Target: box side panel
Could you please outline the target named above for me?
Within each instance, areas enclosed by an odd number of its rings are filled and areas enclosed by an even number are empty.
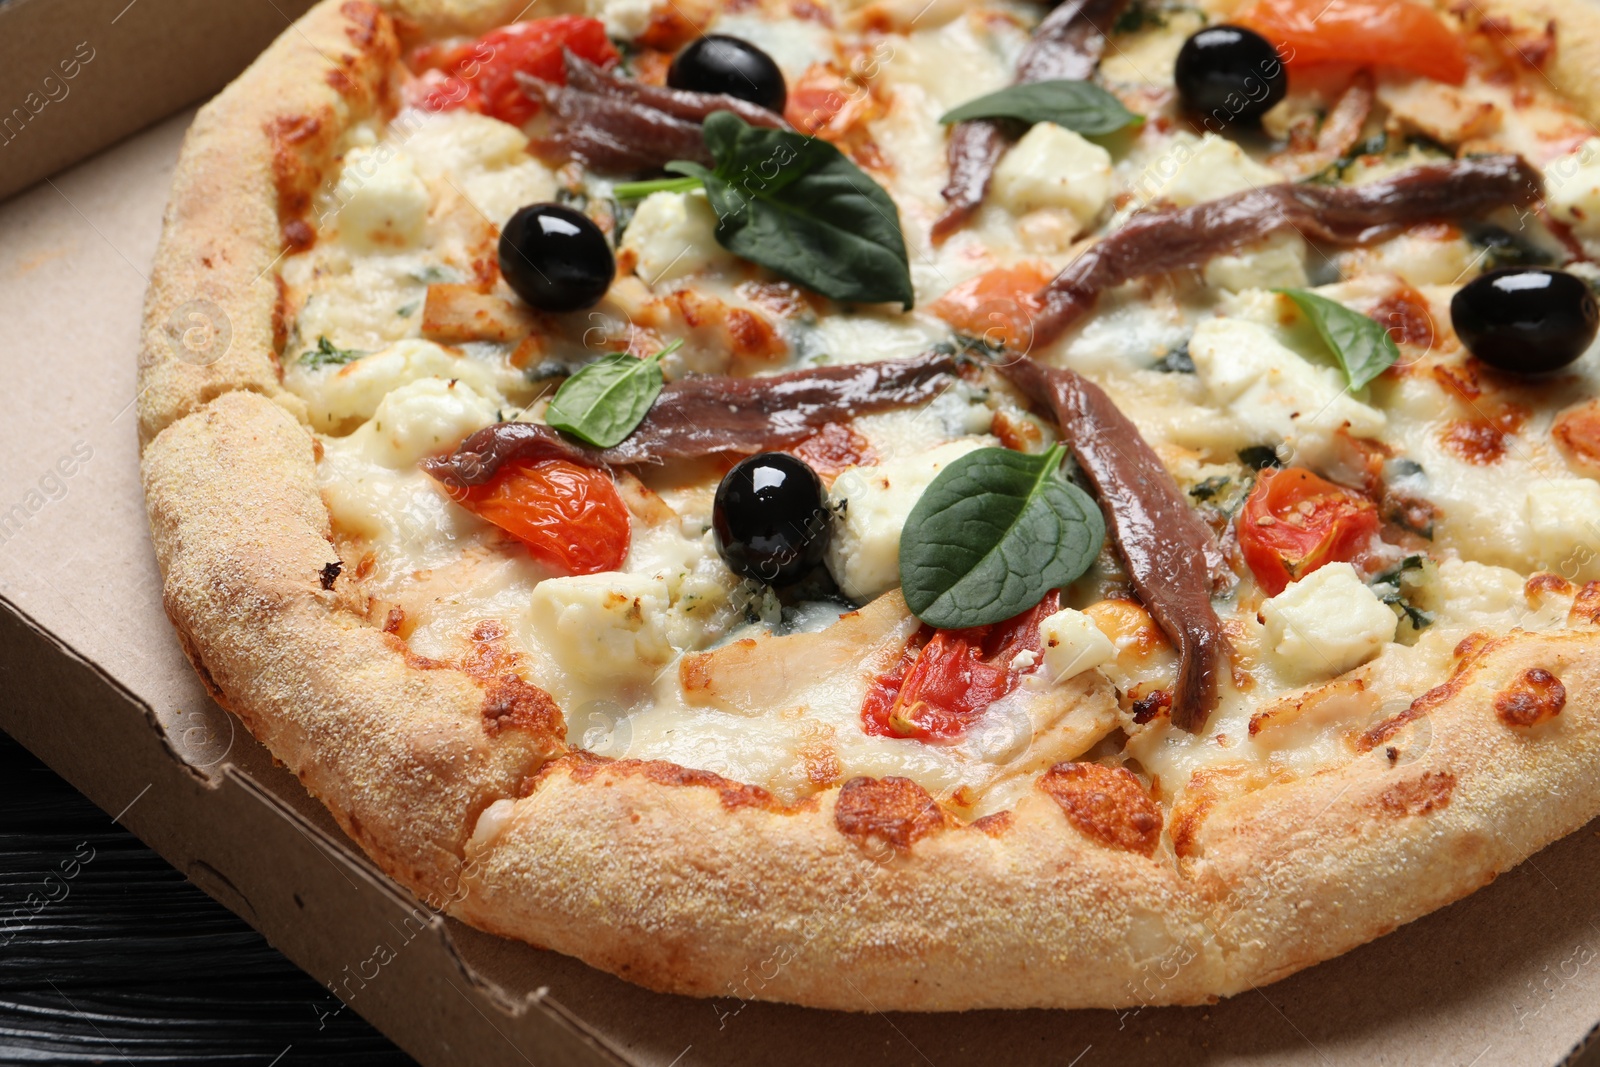
[[[324,984],[330,996],[306,1009],[312,1027],[319,1012],[358,1011],[424,1064],[522,1065],[530,1062],[575,1067],[611,1067],[622,1062],[541,1004],[528,1003],[511,1012],[461,966],[440,917],[351,861],[345,848],[236,772],[208,780],[180,762],[141,703],[0,601],[0,726],[212,896],[259,929],[274,946]],[[234,743],[254,746],[246,735]]]
[[[0,5],[0,197],[5,197],[221,88],[309,6],[312,0],[273,0],[272,4],[187,0],[12,0]]]

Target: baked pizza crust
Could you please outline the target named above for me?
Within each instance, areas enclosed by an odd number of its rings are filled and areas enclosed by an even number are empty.
[[[168,610],[189,657],[213,694],[286,764],[384,870],[421,897],[484,929],[564,952],[656,990],[854,1010],[929,1010],[1199,1003],[1271,981],[1350,949],[1464,895],[1600,813],[1600,639],[1586,590],[1571,632],[1483,636],[1462,643],[1454,674],[1405,713],[1369,732],[1370,750],[1340,768],[1233,797],[1182,804],[1157,849],[1158,811],[1127,772],[1106,770],[1089,802],[1070,776],[1053,772],[1010,812],[963,825],[906,779],[857,780],[786,808],[760,789],[662,763],[610,762],[567,750],[560,709],[523,680],[490,627],[471,663],[428,662],[367,622],[364,608],[328,574],[337,559],[315,475],[315,442],[277,376],[273,261],[345,125],[386,105],[400,27],[475,33],[516,15],[514,3],[397,0],[386,10],[360,0],[324,0],[200,114],[185,144],[148,297],[139,383],[144,483]],[[1572,0],[1525,0],[1516,7],[1560,19],[1562,48],[1550,76],[1600,118],[1600,14]],[[1532,726],[1509,726],[1495,706],[1535,667],[1557,676],[1567,695],[1561,714]],[[219,359],[180,358],[171,323],[196,299],[222,310],[232,341]]]

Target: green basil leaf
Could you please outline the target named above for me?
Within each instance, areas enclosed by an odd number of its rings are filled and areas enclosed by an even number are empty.
[[[1103,135],[1143,122],[1143,117],[1127,109],[1116,96],[1090,82],[1075,80],[1050,80],[1013,85],[970,101],[944,114],[939,121],[948,124],[979,119],[1015,119],[1031,124],[1048,121],[1085,135]]]
[[[319,336],[316,348],[305,352],[300,356],[298,362],[309,368],[343,365],[366,354],[362,351],[353,349],[340,349],[334,346],[326,336]]]
[[[642,421],[664,386],[661,359],[682,344],[680,340],[644,360],[624,353],[606,355],[584,367],[560,386],[546,410],[545,419],[548,424],[599,448],[610,448],[624,440]]]
[[[1300,289],[1275,289],[1277,293],[1288,296],[1310,320],[1325,343],[1338,359],[1352,389],[1362,388],[1398,360],[1399,353],[1395,343],[1383,326],[1370,318],[1325,297]]]
[[[715,112],[704,121],[704,139],[717,165],[712,170],[686,160],[668,163],[667,171],[701,179],[718,218],[717,240],[732,252],[827,297],[844,302],[898,302],[908,311],[915,301],[897,205],[884,189],[827,141],[789,131],[752,127],[730,112]]]
[[[899,563],[903,595],[912,611],[924,622],[939,628],[958,629],[1004,621],[1036,605],[1051,590],[1065,586],[1084,572],[1098,555],[1104,536],[1104,522],[1096,502],[1059,472],[1064,450],[1059,445],[1044,455],[1031,455],[1002,448],[981,448],[954,461],[934,479],[912,510],[901,536]]]

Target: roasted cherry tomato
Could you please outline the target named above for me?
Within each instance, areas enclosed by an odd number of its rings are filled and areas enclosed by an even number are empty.
[[[1275,597],[1285,586],[1326,564],[1352,560],[1381,525],[1375,503],[1363,495],[1330,482],[1303,468],[1263,469],[1237,520],[1238,539],[1244,560],[1266,593]]]
[[[1236,21],[1259,32],[1279,50],[1290,69],[1326,62],[1401,68],[1446,83],[1461,85],[1468,69],[1465,43],[1429,6],[1409,0],[1259,0],[1238,15]]]
[[[493,31],[472,42],[419,49],[412,60],[424,73],[413,93],[413,102],[430,111],[465,107],[519,126],[536,114],[540,105],[526,94],[514,76],[519,72],[564,86],[566,79],[562,49],[569,49],[576,55],[604,67],[615,63],[619,57],[600,20],[577,16],[557,16],[515,23]]]
[[[1013,266],[996,268],[954,286],[929,306],[928,310],[951,325],[958,333],[975,338],[991,349],[1003,348],[1012,352],[1026,352],[1032,345],[1033,320],[1043,307],[1039,294],[1056,274],[1043,262],[1028,261]]]
[[[911,640],[896,666],[875,678],[861,707],[864,732],[879,736],[942,739],[959,737],[989,705],[1016,690],[1026,670],[1010,666],[1019,652],[1041,653],[1040,622],[1059,609],[1059,591],[1051,591],[1038,605],[1012,619],[992,625],[961,630],[938,630],[924,626]]]
[[[535,558],[564,574],[589,574],[618,569],[626,557],[631,537],[630,515],[608,472],[557,458],[525,463],[508,463],[491,482],[452,493],[459,504],[519,539]]]

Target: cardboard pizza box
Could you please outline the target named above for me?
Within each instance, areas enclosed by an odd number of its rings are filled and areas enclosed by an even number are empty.
[[[183,112],[0,205],[0,396],[0,725],[326,986],[328,995],[305,1006],[308,1037],[330,1013],[357,1011],[426,1065],[940,1064],[1321,1064],[1559,1064],[1576,1055],[1600,1019],[1600,828],[1594,824],[1541,852],[1476,895],[1332,962],[1208,1008],[921,1015],[814,1011],[748,1000],[772,971],[761,959],[728,976],[728,995],[705,1001],[650,993],[557,955],[476,932],[412,898],[373,867],[293,778],[203,693],[166,620],[138,482],[134,403],[139,310],[175,159],[192,112]],[[79,0],[13,0],[0,6],[0,41],[10,41],[8,20],[46,5],[65,11]],[[71,157],[126,131],[86,119]],[[1171,975],[1152,971],[1131,996],[1154,999]],[[100,43],[79,88],[116,50]],[[171,14],[190,6],[170,0],[134,0]]]

